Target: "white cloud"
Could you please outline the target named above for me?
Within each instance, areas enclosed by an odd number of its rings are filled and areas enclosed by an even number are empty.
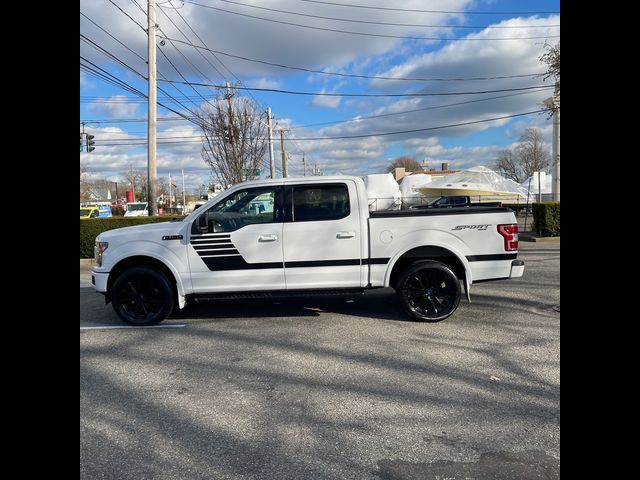
[[[273,79],[263,77],[263,78],[248,80],[246,83],[246,85],[253,88],[274,89],[281,89],[281,83]]]
[[[96,103],[89,103],[87,107],[88,112],[106,116],[108,118],[126,118],[136,116],[140,105],[139,103],[126,102],[128,97],[122,95],[115,95],[106,100]]]
[[[87,77],[85,73],[81,71],[80,74],[80,87],[86,89],[93,89],[96,87],[95,83],[91,82]]]
[[[322,96],[315,96],[310,103],[312,106],[326,108],[336,108],[340,105],[341,97],[337,96]],[[320,93],[326,93],[324,89]]]

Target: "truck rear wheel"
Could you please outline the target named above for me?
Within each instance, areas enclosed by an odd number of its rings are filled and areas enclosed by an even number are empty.
[[[158,324],[170,315],[174,308],[175,302],[174,288],[164,273],[150,267],[135,267],[122,272],[115,281],[112,288],[112,302],[115,311],[122,320],[128,324],[136,326],[146,326]]]
[[[447,266],[439,262],[431,260],[414,262],[406,271],[402,273],[398,281],[396,290],[400,298],[402,306],[406,312],[413,320],[431,322],[441,321],[453,314],[458,307],[461,295],[460,281],[452,270]]]

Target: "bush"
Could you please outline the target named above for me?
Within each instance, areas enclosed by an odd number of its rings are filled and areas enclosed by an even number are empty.
[[[560,202],[545,202],[541,203],[533,203],[534,230],[544,237],[552,236],[560,236]]]
[[[80,221],[80,258],[93,258],[94,252],[95,238],[101,233],[105,231],[120,228],[143,224],[169,221],[175,218],[185,218],[181,216],[161,216],[157,217],[121,217],[97,218]]]

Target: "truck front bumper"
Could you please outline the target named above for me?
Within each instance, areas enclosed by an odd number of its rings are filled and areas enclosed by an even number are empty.
[[[107,287],[109,272],[98,272],[92,271],[92,283],[96,291],[102,293],[107,293]]]
[[[523,275],[524,269],[524,261],[520,260],[513,260],[511,263],[511,269],[509,278],[515,278],[520,277]]]

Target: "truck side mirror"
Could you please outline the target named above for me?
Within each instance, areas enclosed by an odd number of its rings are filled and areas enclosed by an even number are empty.
[[[208,230],[207,216],[206,212],[204,213],[198,217],[197,224],[198,224],[198,228],[202,233],[206,233]]]

